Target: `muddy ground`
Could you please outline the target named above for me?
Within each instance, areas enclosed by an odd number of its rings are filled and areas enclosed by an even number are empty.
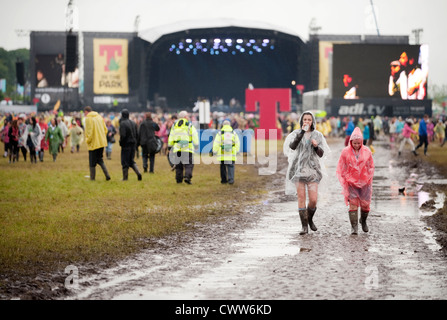
[[[272,174],[267,196],[256,205],[248,206],[245,213],[228,217],[211,218],[209,222],[192,226],[191,230],[160,239],[147,239],[150,248],[123,261],[104,261],[100,264],[73,265],[68,273],[63,270],[26,279],[6,279],[7,284],[0,293],[0,299],[149,299],[153,300],[214,299],[404,299],[444,299],[447,295],[447,235],[446,215],[433,214],[447,208],[441,195],[445,190],[445,184],[431,182],[444,179],[437,170],[424,162],[405,153],[399,159],[393,145],[377,142],[374,158],[376,166],[372,210],[369,218],[370,232],[352,236],[347,214],[335,175],[335,166],[342,147],[341,142],[330,144],[334,154],[328,166],[327,184],[320,186],[324,193],[320,196],[315,222],[319,230],[304,236],[298,235],[301,228],[295,198],[284,195],[285,158],[281,157],[276,172]],[[406,189],[403,193],[399,191],[404,185]],[[66,282],[71,277],[73,282]]]

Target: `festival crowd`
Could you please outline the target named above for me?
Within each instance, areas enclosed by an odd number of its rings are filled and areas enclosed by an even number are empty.
[[[0,115],[1,140],[4,145],[4,157],[11,163],[18,162],[21,155],[26,162],[28,153],[31,162],[44,161],[45,150],[49,153],[55,162],[58,154],[67,148],[72,152],[78,152],[84,140],[85,117],[83,112],[74,112],[68,113],[47,111],[36,114],[7,114]],[[359,127],[364,137],[364,144],[373,149],[372,144],[373,140],[387,140],[392,143],[399,144],[399,156],[405,143],[411,144],[414,152],[422,142],[426,154],[428,144],[435,143],[444,146],[447,135],[447,116],[417,118],[411,117],[404,119],[400,117],[383,117],[379,116],[367,118],[349,116],[341,117],[316,117],[316,129],[322,133],[324,137],[345,138],[346,146],[350,136],[355,127]],[[229,120],[232,128],[243,130],[259,128],[259,115],[251,113],[235,113],[213,112],[208,127],[212,129],[220,130],[224,121]],[[166,156],[170,131],[178,117],[176,113],[154,112],[151,119],[159,126],[160,130],[154,133],[164,142],[161,152]],[[116,135],[119,131],[120,112],[99,113],[104,120],[108,129],[107,138],[106,157],[110,160]],[[277,127],[282,130],[284,138],[299,127],[299,115],[295,112],[278,114]],[[128,115],[139,127],[145,118],[145,113],[134,112]],[[199,117],[198,113],[191,113],[191,121],[198,129]]]

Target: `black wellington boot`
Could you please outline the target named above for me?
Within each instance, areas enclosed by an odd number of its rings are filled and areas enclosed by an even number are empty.
[[[135,172],[137,175],[139,181],[140,181],[142,180],[142,176],[136,164],[134,163],[132,167],[132,168]]]
[[[109,174],[106,166],[104,162],[103,161],[100,165],[100,166],[102,169],[107,181],[111,179],[110,175]]]
[[[360,222],[362,226],[362,229],[364,232],[368,232],[369,230],[368,225],[367,227],[366,221],[369,213],[370,212],[362,211],[361,212]]]
[[[357,210],[353,211],[350,210],[349,213],[349,217],[351,225],[351,234],[356,235],[358,234],[358,212]]]
[[[122,170],[123,172],[123,177],[122,181],[127,181],[128,179],[128,168]]]
[[[90,180],[95,180],[96,170],[96,168],[94,167],[90,167]]]
[[[308,222],[309,226],[312,231],[317,231],[317,228],[313,222],[313,217],[315,213],[317,208],[313,208],[313,209],[308,208],[307,210],[308,212]]]
[[[302,209],[304,210],[299,210],[299,213],[302,226],[302,231],[301,229],[300,235],[303,235],[308,233],[308,214],[307,209]]]

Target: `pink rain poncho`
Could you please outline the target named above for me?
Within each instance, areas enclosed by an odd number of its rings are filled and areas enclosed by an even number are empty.
[[[360,128],[356,127],[353,132],[350,138],[349,145],[343,149],[338,162],[336,173],[343,189],[344,200],[346,205],[351,204],[361,208],[363,211],[369,211],[372,193],[372,184],[374,172],[374,163],[372,154],[369,148],[362,144],[357,155],[352,145],[352,141],[356,139],[364,139]]]
[[[303,134],[302,129],[293,130],[286,138],[284,144],[283,151],[288,160],[288,168],[285,181],[285,194],[290,195],[296,195],[297,193],[296,185],[298,182],[309,183],[320,183],[324,175],[324,171],[325,167],[323,163],[330,153],[330,149],[323,134],[316,130],[316,123],[314,115],[311,112],[307,111],[301,115],[299,123],[302,127],[302,119],[304,114],[308,114],[312,115],[312,129]],[[323,155],[321,158],[315,150],[311,142],[312,138],[316,140],[319,148],[323,151]],[[290,145],[298,135],[303,135],[303,136],[295,150],[291,149]]]

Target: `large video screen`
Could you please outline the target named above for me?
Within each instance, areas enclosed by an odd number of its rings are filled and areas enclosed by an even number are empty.
[[[67,86],[68,87],[77,88],[79,85],[78,68],[73,72],[69,73],[65,73],[65,66],[64,55],[60,53],[61,54],[49,55],[36,55],[35,61],[36,79],[36,88],[57,87]]]
[[[428,59],[428,45],[399,45],[377,44],[334,44],[333,48],[332,91],[333,98],[357,99],[362,98],[394,98],[406,100],[422,100],[427,99]]]

